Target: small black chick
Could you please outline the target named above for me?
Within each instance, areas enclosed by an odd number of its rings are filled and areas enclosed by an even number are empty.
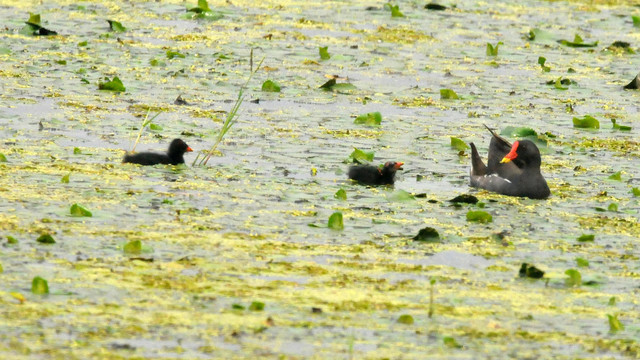
[[[382,168],[368,165],[363,165],[353,166],[349,168],[348,175],[349,178],[365,185],[393,185],[395,176],[397,170],[402,170],[403,162],[386,162]]]
[[[167,153],[165,154],[149,152],[144,152],[133,154],[126,154],[123,160],[123,163],[132,163],[142,165],[146,165],[169,164],[173,165],[184,164],[184,153],[193,151],[182,139],[174,139],[170,145]]]

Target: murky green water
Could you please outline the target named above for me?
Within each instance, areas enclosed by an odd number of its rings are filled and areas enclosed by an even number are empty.
[[[0,151],[8,161],[0,163],[1,304],[0,357],[16,359],[232,358],[307,359],[514,359],[614,359],[640,356],[638,302],[638,198],[633,196],[640,166],[638,92],[622,90],[640,69],[638,55],[605,49],[615,41],[626,41],[636,51],[640,34],[630,16],[640,16],[637,7],[574,2],[460,2],[444,11],[427,11],[422,3],[397,3],[405,18],[393,18],[381,3],[346,1],[296,2],[213,2],[208,5],[225,16],[216,21],[186,19],[184,2],[47,2],[39,5],[6,0],[1,6],[0,59]],[[508,126],[533,128],[543,139],[543,170],[553,193],[547,201],[511,198],[468,188],[469,156],[450,147],[451,136],[476,143],[485,157],[490,137],[483,124],[502,130]],[[125,150],[131,149],[148,107],[162,130],[145,131],[136,150],[164,150],[172,138],[181,137],[195,150],[207,150],[250,72],[250,50],[254,51],[253,66],[266,59],[249,84],[239,118],[206,167],[192,167],[193,152],[185,168],[143,167],[120,163]],[[375,164],[392,160],[406,162],[394,188],[368,188],[346,182],[347,160],[354,147],[375,153]],[[465,192],[477,195],[494,222],[486,224],[467,222],[466,213],[477,205],[452,206],[447,200]],[[32,37],[19,34],[31,12],[41,14],[43,27],[59,32],[60,36]],[[410,239],[427,225],[439,230],[441,243],[419,243]],[[599,131],[573,128],[572,118],[591,114],[601,122]],[[383,115],[380,127],[353,124],[356,115],[376,111]],[[542,280],[517,278],[523,261],[546,271]],[[98,83],[117,76],[127,89],[123,94],[98,90]],[[356,86],[344,91],[320,90],[329,75]],[[48,280],[50,295],[33,295],[30,284],[36,275]],[[344,231],[326,229],[327,218],[337,210],[344,214]],[[554,40],[573,40],[576,33],[595,48],[570,48]],[[570,287],[565,282],[569,268],[579,270],[583,285]],[[71,217],[69,208],[76,202],[92,212],[92,217]],[[261,84],[269,78],[281,85],[281,93],[261,92]],[[122,247],[134,239],[142,241],[142,253],[126,254]],[[545,83],[562,77],[576,81],[563,91]],[[120,21],[128,31],[113,34],[105,19]],[[616,315],[625,329],[612,333],[607,315]],[[454,89],[460,100],[440,100],[440,89]],[[503,42],[496,57],[486,56],[486,44]],[[56,244],[37,243],[42,232],[52,234]],[[317,49],[328,45],[330,60],[321,60]],[[577,242],[582,234],[595,234],[594,242]],[[399,316],[412,315],[414,324],[397,323]],[[613,130],[611,117],[631,131]],[[333,197],[340,188],[347,192],[347,201]],[[543,30],[534,41],[527,38],[533,28]],[[191,105],[173,105],[179,94]],[[543,56],[550,71],[545,73],[537,59]],[[167,51],[177,51],[185,56],[167,59]],[[436,281],[430,306],[431,279]],[[608,179],[620,170],[620,181]]]

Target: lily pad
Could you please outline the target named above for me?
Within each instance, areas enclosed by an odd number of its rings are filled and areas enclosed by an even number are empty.
[[[414,319],[411,315],[405,314],[402,315],[398,317],[400,318],[397,319],[397,323],[408,325],[410,325],[414,324]]]
[[[347,200],[347,194],[345,190],[344,189],[340,189],[334,194],[334,198],[341,200]]]
[[[49,234],[41,234],[36,240],[37,242],[45,244],[55,244],[56,242],[53,237]]]
[[[492,215],[486,212],[481,210],[476,210],[478,211],[469,211],[466,216],[467,221],[483,223],[488,223],[493,221]]]
[[[368,162],[372,162],[374,159],[374,152],[372,151],[369,152],[361,150],[357,148],[354,148],[353,152],[351,153],[349,157],[351,160],[351,162],[358,163]]]
[[[32,281],[31,292],[34,294],[40,295],[49,294],[49,289],[47,280],[46,280],[41,277],[37,276],[35,277],[34,277]]]
[[[467,149],[469,149],[469,145],[460,139],[455,137],[450,137],[451,144],[451,147],[458,151],[463,151]]]
[[[613,315],[607,314],[609,326],[609,330],[612,334],[613,333],[624,330],[624,326],[619,320],[617,315]]]
[[[262,86],[261,90],[265,92],[279,92],[281,91],[281,87],[275,82],[271,80],[266,80],[262,85]]]
[[[581,37],[577,34],[575,34],[574,39],[573,41],[563,40],[558,40],[557,42],[563,45],[570,47],[578,48],[595,47],[598,45],[598,41],[596,41],[592,43],[585,43]]]
[[[503,45],[503,42],[499,42],[494,46],[488,42],[486,45],[486,55],[488,56],[492,56],[494,57],[498,55],[498,50],[500,45]]]
[[[323,60],[328,60],[332,57],[331,56],[328,51],[328,46],[324,46],[326,47],[319,47],[319,55],[322,61]]]
[[[444,100],[455,100],[459,99],[459,97],[456,93],[456,92],[450,89],[441,89],[440,91],[441,99]]]
[[[565,281],[565,285],[568,287],[578,287],[582,285],[582,279],[581,275],[579,271],[574,269],[569,269],[565,271],[565,273],[568,277]]]
[[[142,251],[142,242],[139,240],[133,240],[124,245],[123,250],[125,254],[140,254]]]
[[[380,125],[382,120],[382,117],[380,112],[370,112],[372,113],[368,113],[360,115],[354,120],[354,123],[363,125],[372,126]]]
[[[328,224],[328,228],[335,230],[344,230],[343,215],[341,212],[335,212],[329,217]]]
[[[582,242],[593,242],[595,238],[595,235],[593,234],[584,234],[579,237],[578,237],[577,241]]]
[[[600,125],[599,121],[595,118],[589,115],[585,115],[583,118],[573,117],[573,126],[576,128],[584,128],[599,129]]]
[[[77,204],[73,204],[70,208],[70,213],[72,216],[79,217],[92,217],[92,213],[87,209],[80,205],[76,203]]]
[[[121,81],[118,77],[114,77],[110,82],[108,78],[104,79],[108,81],[104,82],[100,82],[98,88],[100,90],[104,90],[118,92],[122,92],[126,91],[126,89]]]
[[[124,32],[127,30],[120,22],[113,20],[105,20],[109,23],[110,29],[111,31],[116,32]]]
[[[612,128],[616,130],[623,131],[631,131],[632,128],[629,126],[618,125],[617,122],[617,120],[612,118],[611,120],[612,122]]]

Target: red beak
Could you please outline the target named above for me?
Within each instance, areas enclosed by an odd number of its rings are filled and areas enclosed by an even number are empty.
[[[518,156],[517,152],[516,152],[519,145],[519,141],[515,141],[513,144],[511,149],[509,153],[502,159],[500,163],[507,163],[513,160]]]
[[[186,150],[186,152],[193,152],[193,149],[192,148],[188,146]]]
[[[395,170],[402,170],[402,166],[405,164],[402,162],[396,162],[395,166],[394,167]]]

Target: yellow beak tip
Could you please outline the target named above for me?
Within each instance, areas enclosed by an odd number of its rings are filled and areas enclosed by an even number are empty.
[[[505,158],[502,159],[500,163],[507,163],[511,161],[511,160],[505,157]]]

